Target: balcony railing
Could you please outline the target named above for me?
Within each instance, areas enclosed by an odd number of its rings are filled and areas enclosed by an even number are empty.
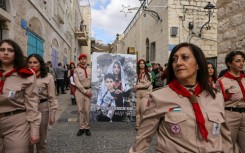
[[[6,0],[0,0],[0,8],[4,9],[5,11],[6,9]]]
[[[76,29],[75,34],[76,37],[78,41],[81,46],[88,46],[88,41],[86,31],[85,29],[86,25],[83,25],[81,24],[79,29]]]

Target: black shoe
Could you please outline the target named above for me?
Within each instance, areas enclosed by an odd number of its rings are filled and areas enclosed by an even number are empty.
[[[65,92],[61,93],[64,94],[68,94]]]
[[[81,136],[84,132],[84,129],[79,129],[78,134],[77,132],[77,136]]]
[[[71,99],[72,101],[72,105],[76,105],[75,99]]]
[[[89,129],[85,129],[85,132],[86,136],[90,136],[91,134],[90,130]]]

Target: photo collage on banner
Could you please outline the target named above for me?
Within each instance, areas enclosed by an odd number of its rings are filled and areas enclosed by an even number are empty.
[[[91,102],[92,120],[100,122],[126,122],[135,121],[135,116],[136,112],[135,111],[136,107],[135,92],[133,89],[133,85],[135,84],[136,80],[136,55],[120,54],[98,53],[94,52],[92,56],[92,95]]]

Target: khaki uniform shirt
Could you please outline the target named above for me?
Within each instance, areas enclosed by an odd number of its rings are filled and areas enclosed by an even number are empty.
[[[46,77],[42,78],[37,78],[37,82],[39,97],[39,99],[47,99],[48,101],[39,104],[39,111],[43,112],[44,111],[51,111],[51,115],[54,115],[56,112],[58,107],[58,103],[56,97],[55,90],[55,86],[54,82],[53,77],[49,72],[48,75]]]
[[[225,102],[225,107],[238,107],[245,108],[245,103],[243,99],[243,94],[239,85],[237,81],[229,78],[223,77],[222,77],[217,81],[216,85],[218,90],[224,94],[225,91],[225,94],[231,94],[231,96],[228,101]],[[245,78],[242,78],[241,82],[245,88]],[[220,80],[222,83],[222,85],[219,84]],[[223,90],[222,92],[221,86],[223,86]]]
[[[150,81],[145,73],[144,75],[143,73],[143,77],[138,79],[137,80],[137,85],[136,83],[137,90],[141,90],[144,89],[142,90],[148,89],[151,93],[152,91],[151,76],[151,74],[149,74],[150,78]]]
[[[224,119],[224,102],[223,97],[221,93],[217,93],[215,100],[210,96],[206,96],[206,92],[201,92],[197,98],[198,101],[205,120],[205,124],[208,131],[208,143],[203,139],[199,131],[192,105],[187,97],[179,95],[167,86],[159,90],[154,91],[151,95],[151,104],[150,108],[145,111],[144,115],[137,133],[135,145],[130,148],[130,153],[143,153],[147,152],[147,150],[155,133],[157,133],[157,144],[156,153],[175,153],[179,152],[184,153],[210,153],[212,152],[219,153],[223,151],[225,153],[232,153],[232,145],[230,131],[229,131]]]
[[[85,70],[79,67],[77,67],[74,71],[74,80],[76,87],[76,89],[80,91],[81,93],[86,94],[87,91],[91,89],[84,89],[87,88],[91,88],[91,84],[92,74],[91,75],[92,69],[89,67],[86,68],[87,74],[88,77],[86,79]]]
[[[38,136],[39,134],[39,127],[41,120],[41,114],[38,110],[38,102],[39,104],[38,92],[36,83],[36,79],[35,75],[25,78],[20,77],[16,72],[11,75],[11,76],[7,77],[4,84],[3,93],[0,97],[0,113],[4,113],[9,112],[16,110],[26,110],[26,117],[27,121],[29,121],[31,126],[31,130],[30,132],[31,136]]]

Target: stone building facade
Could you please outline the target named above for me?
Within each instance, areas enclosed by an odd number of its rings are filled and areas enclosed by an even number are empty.
[[[218,0],[217,3],[218,13],[217,11],[218,21],[218,71],[219,71],[226,68],[225,61],[224,63],[225,57],[228,52],[237,50],[242,51],[245,53],[245,1],[243,0]]]
[[[77,62],[77,58],[80,53],[83,52],[82,47],[88,45],[88,37],[84,36],[85,31],[81,31],[80,27],[80,23],[83,17],[81,7],[80,9],[79,0],[51,0],[53,1],[45,0],[1,0],[0,9],[0,39],[12,39],[16,41],[22,48],[26,56],[33,53],[37,53],[44,57],[45,61],[51,60],[55,68],[60,61],[63,64],[69,63],[71,60]]]
[[[210,16],[210,22],[206,24],[209,19],[208,16],[208,10],[204,8],[210,0],[145,0],[147,7],[140,7],[140,8],[133,19],[126,29],[123,34],[121,34],[115,42],[113,52],[122,53],[133,53],[137,54],[139,59],[141,58],[151,62],[156,62],[162,64],[162,65],[168,61],[168,57],[173,47],[178,44],[182,42],[188,42],[193,43],[197,45],[203,49],[205,56],[215,64],[216,64],[217,52],[217,20],[216,9],[211,9]],[[216,5],[216,0],[213,0],[211,4]]]
[[[81,7],[82,13],[82,17],[84,21],[85,26],[86,24],[85,29],[86,35],[88,42],[87,40],[88,45],[86,46],[82,46],[82,51],[87,55],[91,55],[91,9],[90,5],[85,5],[87,6],[83,6]],[[88,61],[91,61],[91,56],[88,56]]]

